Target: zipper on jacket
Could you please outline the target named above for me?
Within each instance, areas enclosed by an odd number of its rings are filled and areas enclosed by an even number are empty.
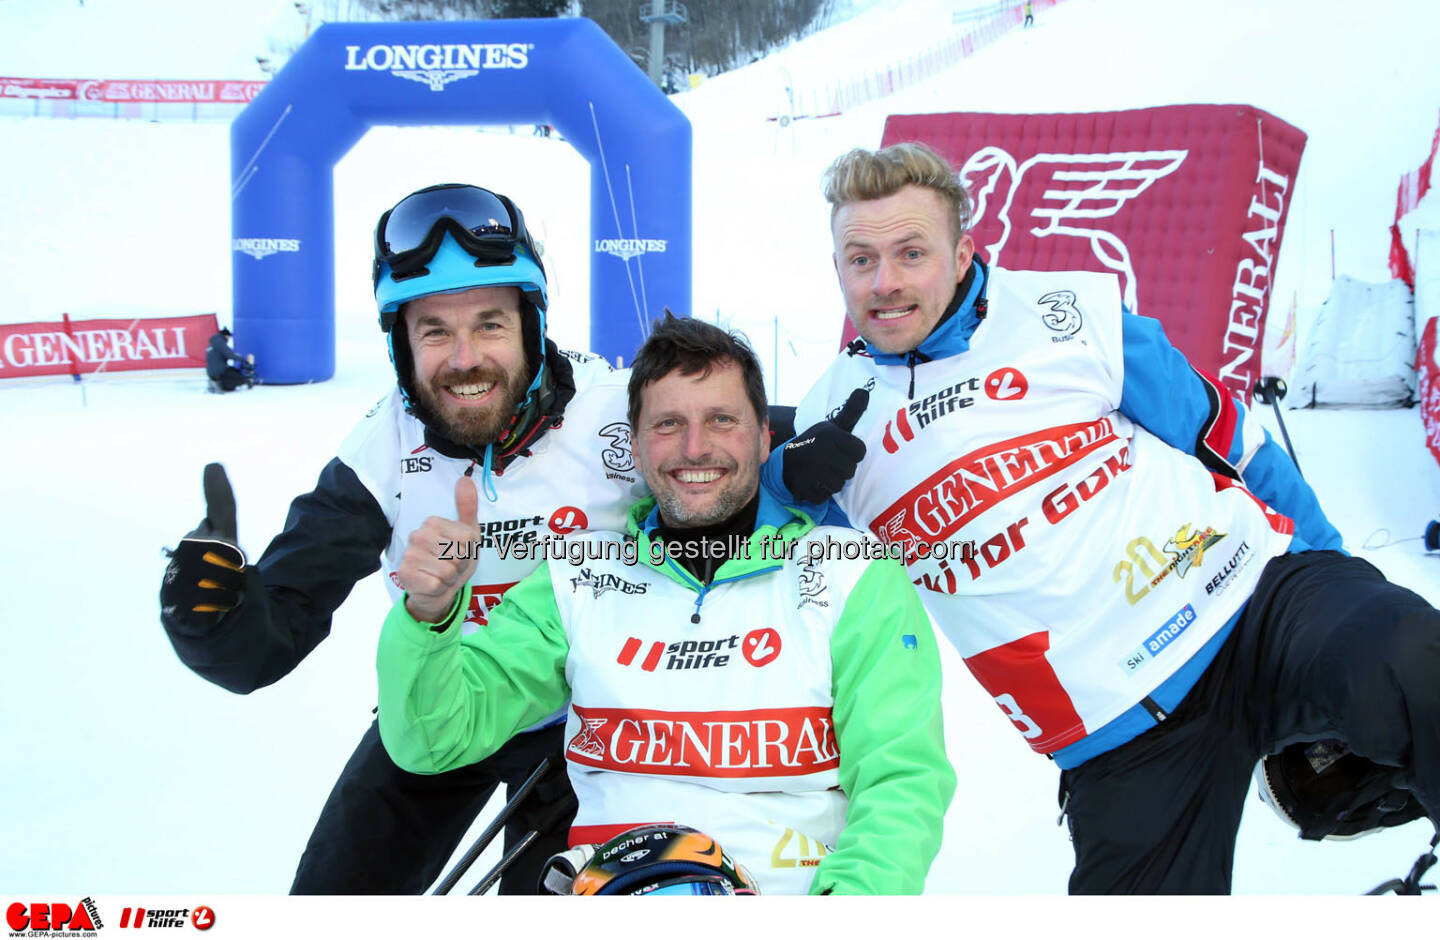
[[[783,564],[757,570],[733,577],[711,582],[707,585],[701,583],[687,571],[675,563],[673,559],[667,556],[666,563],[679,573],[685,581],[697,589],[697,598],[695,602],[695,611],[690,618],[691,624],[699,624],[701,620],[700,609],[706,595],[710,589],[721,584],[730,583],[754,576],[770,573],[782,569]]]

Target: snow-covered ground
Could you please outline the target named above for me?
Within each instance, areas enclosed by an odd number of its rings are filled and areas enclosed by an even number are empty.
[[[333,635],[282,683],[241,698],[206,683],[178,664],[157,621],[161,552],[201,515],[200,467],[223,460],[237,491],[241,542],[257,555],[349,428],[392,381],[369,295],[369,243],[375,217],[403,194],[434,181],[474,181],[514,196],[547,243],[555,337],[568,345],[587,346],[587,167],[563,142],[468,129],[373,130],[336,168],[338,354],[334,381],[209,397],[201,377],[133,373],[72,384],[69,379],[0,385],[6,537],[0,543],[0,664],[0,890],[12,893],[282,893],[328,789],[372,715],[375,641],[387,600],[377,578],[361,583],[335,619]],[[1267,109],[1309,133],[1274,296],[1315,309],[1329,288],[1332,227],[1340,272],[1383,281],[1396,179],[1427,155],[1440,89],[1430,47],[1440,30],[1440,7],[1418,0],[1371,6],[1303,0],[1168,2],[1152,0],[1067,0],[963,63],[908,91],[832,118],[774,125],[786,78],[818,84],[900,60],[943,39],[955,2],[885,2],[798,45],[678,97],[695,128],[695,314],[746,330],[770,371],[772,401],[796,402],[833,353],[842,317],[818,175],[844,149],[877,145],[887,113],[1094,110],[1193,102],[1243,102]],[[0,118],[0,323],[82,316],[230,312],[228,131],[223,125]],[[1057,817],[1055,769],[1029,751],[947,646],[947,738],[960,781],[929,890],[977,895],[1062,893],[1072,856]],[[248,78],[278,5],[262,0],[200,5],[172,0],[5,1],[0,4],[0,75],[69,77]],[[1423,449],[1415,410],[1285,412],[1302,467],[1351,549],[1440,604],[1440,558],[1425,556],[1415,538],[1440,507],[1440,469]],[[1430,836],[1421,822],[1352,843],[1303,844],[1253,797],[1240,834],[1234,889],[1245,894],[1358,893],[1407,870]]]

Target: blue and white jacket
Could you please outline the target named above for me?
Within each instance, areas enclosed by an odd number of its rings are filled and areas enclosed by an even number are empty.
[[[1032,748],[1069,768],[1131,739],[1166,716],[1193,686],[1233,628],[1268,559],[1292,550],[1339,549],[1341,540],[1292,462],[1247,409],[1169,344],[1158,321],[1125,313],[1113,275],[991,270],[978,263],[962,305],[912,353],[872,353],[855,343],[839,356],[796,409],[795,427],[805,428],[836,411],[856,387],[870,389],[869,405],[854,429],[868,449],[854,477],[833,501],[840,514],[897,547],[931,615]],[[784,495],[782,447],[763,468],[766,488]]]

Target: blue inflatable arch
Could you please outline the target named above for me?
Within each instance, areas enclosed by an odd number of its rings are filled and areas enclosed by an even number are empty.
[[[335,374],[333,167],[372,125],[552,124],[591,165],[591,349],[610,360],[631,358],[650,322],[665,306],[688,313],[691,301],[691,130],[688,120],[593,22],[582,18],[461,22],[327,24],[318,29],[234,122],[231,131],[233,316],[238,349],[255,355],[258,374],[265,382],[283,384],[327,380]]]

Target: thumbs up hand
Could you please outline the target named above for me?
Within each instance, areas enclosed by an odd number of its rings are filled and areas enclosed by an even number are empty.
[[[848,480],[852,478],[866,451],[864,443],[851,432],[868,405],[869,392],[858,387],[850,395],[835,418],[818,422],[799,434],[783,448],[783,482],[798,501],[813,504],[822,503],[840,491]]]
[[[206,516],[197,527],[185,536],[170,557],[162,582],[160,597],[162,619],[186,633],[204,632],[216,626],[229,611],[240,604],[245,582],[246,558],[237,541],[235,498],[223,466],[217,462],[204,467],[203,486],[206,503]]]
[[[419,622],[438,624],[445,620],[459,592],[476,570],[479,548],[477,520],[479,494],[470,476],[460,476],[455,487],[456,519],[430,516],[410,536],[396,576],[401,587],[406,591],[405,602],[407,611]]]

